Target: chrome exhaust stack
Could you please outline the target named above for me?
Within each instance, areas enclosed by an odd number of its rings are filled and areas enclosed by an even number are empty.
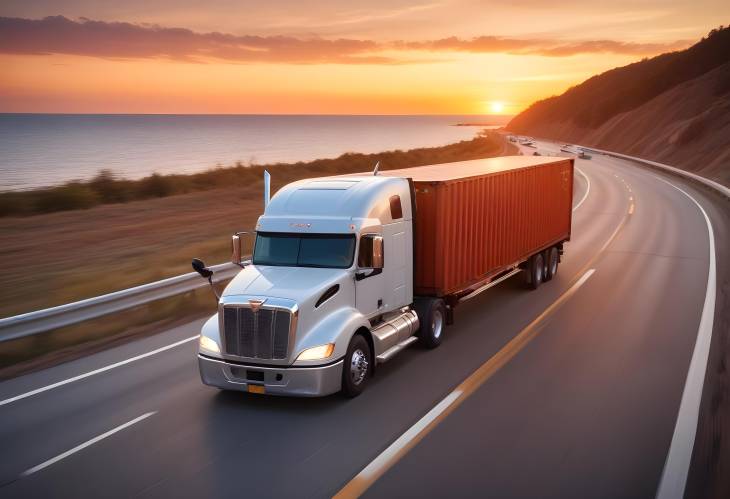
[[[268,171],[264,170],[264,208],[265,210],[268,205],[270,200],[270,189],[271,177]]]

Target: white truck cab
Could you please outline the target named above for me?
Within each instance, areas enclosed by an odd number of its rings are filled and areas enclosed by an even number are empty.
[[[361,392],[376,363],[385,361],[414,341],[419,325],[418,315],[413,311],[413,219],[412,184],[405,178],[368,175],[304,180],[287,185],[273,197],[258,220],[252,259],[226,287],[220,298],[218,313],[206,322],[201,333],[199,365],[203,383],[221,388],[271,394],[320,396],[341,391],[353,397]],[[443,313],[438,332],[443,328]]]

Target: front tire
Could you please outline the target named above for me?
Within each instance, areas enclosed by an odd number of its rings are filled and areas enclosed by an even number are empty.
[[[435,348],[440,345],[446,324],[446,307],[443,299],[433,298],[419,299],[415,304],[415,309],[419,319],[420,325],[418,335],[425,346],[430,349]]]
[[[345,397],[352,398],[358,396],[363,392],[372,373],[372,357],[370,347],[366,339],[361,334],[356,334],[352,338],[348,346],[343,365],[342,380],[342,392]]]

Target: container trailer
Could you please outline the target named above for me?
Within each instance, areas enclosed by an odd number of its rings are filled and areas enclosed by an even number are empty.
[[[198,360],[202,382],[218,388],[276,395],[321,396],[341,391],[350,398],[361,393],[378,366],[418,340],[429,349],[440,345],[447,326],[454,322],[454,310],[458,304],[513,276],[521,274],[527,287],[535,289],[556,275],[566,241],[570,240],[573,186],[573,158],[509,156],[362,174],[300,180],[283,187],[266,204],[253,232],[233,235],[233,262],[243,267],[218,298],[218,313],[204,324],[200,338]],[[254,238],[251,261],[242,260],[242,243],[247,236]],[[212,273],[197,259],[192,266],[208,279]]]

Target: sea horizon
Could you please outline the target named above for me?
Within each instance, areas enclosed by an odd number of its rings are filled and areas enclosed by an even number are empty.
[[[463,117],[487,117],[506,122],[516,115],[496,114],[469,114],[433,113],[388,114],[378,113],[369,114],[363,113],[108,113],[96,112],[92,113],[80,112],[71,113],[69,112],[12,112],[0,111],[0,116],[5,115],[57,115],[80,116],[346,116],[361,116],[365,117],[376,116],[408,116],[419,117],[423,116],[446,117],[460,116]]]
[[[221,166],[232,166],[237,163],[252,164],[290,163],[337,157],[348,152],[373,154],[386,151],[440,146],[473,138],[481,126],[452,126],[469,122],[496,127],[506,125],[510,117],[500,115],[409,115],[293,114],[172,114],[0,113],[0,191],[26,190],[56,185],[75,180],[90,180],[102,170],[110,170],[119,178],[138,179],[152,174],[193,173]]]

